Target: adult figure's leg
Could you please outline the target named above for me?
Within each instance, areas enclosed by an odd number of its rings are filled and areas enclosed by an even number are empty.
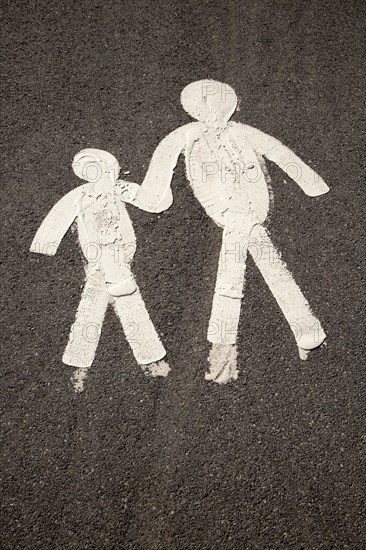
[[[237,363],[237,351],[236,344],[245,277],[246,262],[249,238],[252,227],[252,223],[247,214],[228,212],[225,217],[225,223],[212,308],[207,337],[209,341],[213,344],[208,358],[210,370],[205,376],[206,380],[211,380],[223,385],[238,376]]]
[[[211,343],[225,345],[232,345],[236,343],[238,325],[245,278],[246,261],[250,234],[252,229],[252,223],[246,214],[228,212],[226,216],[218,267],[215,289],[207,337]]]
[[[276,300],[284,315],[295,337],[299,350],[301,359],[305,359],[309,351],[320,346],[326,337],[325,333],[318,320],[311,311],[310,306],[300,289],[294,280],[286,265],[273,245],[266,229],[260,225],[256,225],[251,233],[249,251]]]

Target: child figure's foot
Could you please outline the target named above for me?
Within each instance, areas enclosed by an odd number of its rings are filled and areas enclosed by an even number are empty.
[[[146,365],[142,365],[143,369],[145,373],[146,374],[152,377],[156,377],[161,376],[166,377],[170,371],[171,370],[168,363],[163,360],[159,360],[161,361],[154,362]]]
[[[112,296],[117,297],[134,294],[133,293],[137,290],[136,283],[131,279],[127,279],[119,283],[112,284],[108,283],[107,286],[109,292]]]
[[[237,349],[236,345],[231,345],[213,344],[209,356],[208,361],[210,365],[210,372],[205,374],[205,380],[211,380],[219,384],[225,384],[231,380],[236,380],[238,376],[237,363]]]
[[[311,334],[301,336],[297,343],[298,346],[300,359],[306,360],[311,352],[320,347],[325,342],[326,335],[322,329],[320,333],[315,336],[314,332],[310,333]]]

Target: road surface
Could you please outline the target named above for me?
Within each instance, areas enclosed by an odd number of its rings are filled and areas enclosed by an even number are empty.
[[[2,111],[2,387],[2,549],[189,550],[345,549],[360,550],[365,547],[363,505],[362,447],[365,443],[362,302],[364,187],[364,9],[361,1],[302,2],[165,0],[160,2],[96,0],[71,2],[4,1]],[[60,362],[82,290],[84,271],[75,233],[69,232],[54,258],[28,253],[36,229],[53,204],[80,182],[71,171],[71,159],[81,148],[97,147],[114,153],[131,181],[141,182],[155,147],[166,134],[190,120],[179,104],[180,92],[189,82],[208,77],[231,84],[240,98],[240,110],[233,119],[255,126],[287,144],[330,185],[330,193],[316,199],[308,197],[273,164],[269,165],[276,203],[270,220],[271,236],[328,333],[327,344],[307,362],[299,360],[292,335],[252,260],[248,262],[246,293],[240,320],[238,381],[222,386],[204,380],[209,346],[205,338],[222,235],[192,196],[180,158],[173,182],[174,206],[160,216],[128,208],[137,236],[138,249],[133,269],[148,309],[166,347],[172,371],[167,378],[149,378],[137,366],[112,308],[107,314],[98,351],[81,394],[75,394],[70,378],[73,370]]]

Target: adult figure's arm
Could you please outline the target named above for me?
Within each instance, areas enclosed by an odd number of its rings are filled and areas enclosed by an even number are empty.
[[[255,151],[277,164],[288,176],[296,182],[307,195],[315,197],[329,192],[329,187],[321,177],[311,168],[307,165],[292,151],[278,140],[267,134],[251,126],[235,123],[235,130],[243,133]]]
[[[174,172],[179,156],[185,147],[187,139],[187,133],[192,125],[189,124],[179,128],[171,133],[162,140],[157,147],[151,159],[147,173],[141,185],[119,181],[125,187],[125,191],[122,191],[122,199],[148,212],[158,213],[168,209],[172,205],[173,197],[171,190],[171,183]]]

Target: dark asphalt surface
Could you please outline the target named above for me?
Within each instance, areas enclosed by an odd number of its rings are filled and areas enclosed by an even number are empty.
[[[366,264],[363,247],[364,205],[364,34],[366,18],[363,1],[254,2],[182,1],[106,1],[4,1],[2,107],[2,391],[2,549],[111,549],[125,550],[365,549],[363,502],[364,389],[361,268]],[[327,345],[306,363],[299,361],[293,337],[253,262],[249,260],[247,289],[240,324],[238,381],[223,387],[204,381],[209,347],[205,339],[222,233],[207,217],[190,192],[181,158],[173,181],[174,206],[159,217],[129,208],[139,241],[133,268],[148,308],[167,348],[172,371],[166,379],[148,379],[136,364],[115,315],[109,309],[95,360],[82,395],[75,395],[70,380],[72,370],[60,362],[79,300],[84,276],[76,235],[69,232],[54,259],[27,252],[41,220],[60,197],[80,183],[71,170],[72,156],[85,146],[106,149],[116,156],[132,181],[141,182],[154,148],[167,133],[190,120],[179,104],[179,92],[188,82],[210,77],[231,84],[242,100],[234,120],[246,122],[282,140],[321,174],[331,188],[330,194],[312,200],[274,165],[270,165],[276,202],[270,223],[272,237],[329,335]]]

